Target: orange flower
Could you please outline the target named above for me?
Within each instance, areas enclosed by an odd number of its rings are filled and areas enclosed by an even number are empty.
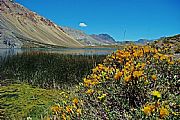
[[[142,69],[145,69],[143,68],[147,65],[144,63],[141,64]]]
[[[115,80],[119,80],[120,78],[123,74],[123,73],[119,71],[119,72],[116,73],[114,77]]]
[[[160,109],[160,118],[163,118],[169,115],[169,111],[165,108],[163,107],[161,108]]]

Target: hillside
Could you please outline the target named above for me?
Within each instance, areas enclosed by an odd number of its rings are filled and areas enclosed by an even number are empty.
[[[12,2],[8,0],[0,0],[0,48],[15,47],[19,47],[17,48],[24,47],[45,47],[49,46],[70,47],[82,47],[83,45],[76,40],[69,36],[58,26],[51,21],[41,16],[36,13],[31,11],[19,4]]]
[[[173,53],[178,54],[180,53],[180,34],[177,34],[177,35],[166,37],[162,37],[159,39],[158,39],[152,43],[151,44],[156,47],[159,48],[166,48],[171,49]]]

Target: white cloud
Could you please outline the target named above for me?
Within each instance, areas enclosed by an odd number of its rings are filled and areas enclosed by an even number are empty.
[[[83,27],[87,27],[88,25],[82,22],[78,24],[80,25],[78,26]]]

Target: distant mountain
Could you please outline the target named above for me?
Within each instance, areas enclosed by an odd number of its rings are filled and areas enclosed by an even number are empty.
[[[58,26],[51,21],[41,16],[36,13],[29,10],[21,5],[17,3],[13,2],[13,0],[0,0],[0,48],[17,47],[50,47],[54,46],[63,47],[82,47],[83,45],[78,41],[74,39],[64,32],[62,28]]]
[[[103,45],[104,43],[97,40],[91,37],[91,36],[80,30],[78,30],[68,27],[61,27],[65,33],[66,33],[70,36],[78,41],[82,44],[86,46],[90,46]]]
[[[73,38],[77,40],[81,43],[86,46],[93,46],[104,45],[115,44],[116,42],[110,35],[106,34],[101,34],[97,35],[93,34],[94,35],[89,35],[86,33],[80,30],[78,30],[68,27],[61,27],[65,33],[66,33]]]
[[[94,35],[90,35],[91,37],[97,40],[106,44],[115,44],[116,42],[114,38],[107,34],[101,34],[97,35],[93,34]]]
[[[145,44],[153,42],[155,40],[142,39],[138,39],[140,40],[133,42],[136,44]]]

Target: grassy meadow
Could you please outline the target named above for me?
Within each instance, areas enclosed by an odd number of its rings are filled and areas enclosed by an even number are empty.
[[[115,120],[119,119],[128,120],[137,120],[141,119],[154,120],[162,119],[169,120],[178,120],[180,116],[180,98],[179,94],[180,70],[180,59],[174,56],[170,44],[163,44],[163,47],[149,46],[151,45],[141,46],[133,45],[125,46],[123,50],[118,50],[110,55],[106,56],[66,56],[54,54],[38,53],[23,54],[11,57],[2,64],[1,71],[1,77],[5,79],[0,89],[0,106],[0,118],[12,119],[45,120]],[[12,79],[11,82],[5,82],[9,80]],[[72,62],[76,64],[69,64]]]

